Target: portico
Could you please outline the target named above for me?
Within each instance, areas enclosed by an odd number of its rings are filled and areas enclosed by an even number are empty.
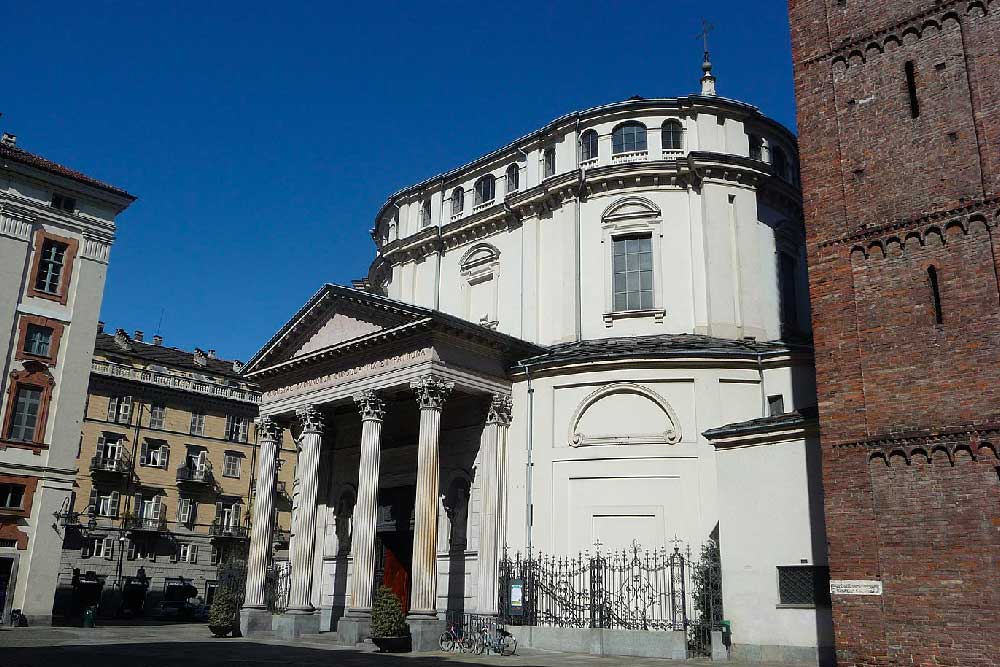
[[[336,629],[343,642],[353,644],[367,636],[375,587],[389,584],[407,609],[415,650],[434,647],[447,609],[496,613],[497,563],[503,547],[505,448],[511,411],[509,366],[539,349],[517,339],[442,314],[348,288],[327,285],[248,363],[248,374],[265,389],[258,429],[261,456],[258,463],[246,598],[240,621],[245,633],[272,628],[283,637]],[[293,518],[291,593],[286,613],[272,618],[265,603],[265,583],[271,543],[270,498],[278,465],[275,445],[283,429],[290,429],[298,447],[297,500]]]

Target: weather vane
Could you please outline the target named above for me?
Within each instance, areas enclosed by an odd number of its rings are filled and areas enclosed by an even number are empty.
[[[714,25],[703,19],[702,22],[702,31],[694,37],[694,38],[703,40],[704,52],[707,54],[709,50],[708,45],[708,37],[710,32],[714,29]]]

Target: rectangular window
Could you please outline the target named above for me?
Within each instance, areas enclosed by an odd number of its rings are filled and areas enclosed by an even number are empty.
[[[166,409],[164,404],[152,404],[150,411],[150,428],[160,430],[164,429],[165,419],[165,413]]]
[[[114,491],[106,495],[99,495],[97,501],[97,515],[104,517],[116,517],[118,514],[119,500],[120,496],[118,492]]]
[[[768,407],[768,416],[775,416],[785,414],[783,395],[772,395],[767,397]]]
[[[53,193],[51,202],[51,206],[54,208],[73,213],[76,209],[76,202],[74,198],[57,193]]]
[[[52,328],[42,326],[33,324],[29,324],[27,328],[27,334],[25,337],[24,347],[23,351],[28,354],[36,356],[45,357],[49,357],[51,343],[53,332]]]
[[[227,415],[226,432],[226,439],[233,442],[247,442],[248,426],[249,421],[248,418],[231,415]]]
[[[38,267],[38,272],[35,278],[35,290],[55,295],[59,294],[61,276],[64,268],[66,250],[68,246],[52,239],[44,239],[41,251],[41,257]]]
[[[195,564],[197,563],[198,545],[192,544],[181,544],[179,547],[178,559],[182,562]]]
[[[0,485],[0,509],[22,509],[25,487],[24,485],[4,483]]]
[[[618,238],[613,239],[613,307],[615,311],[642,310],[654,308],[653,289],[653,267],[651,238],[649,235]]]
[[[205,413],[193,412],[191,413],[190,428],[190,433],[193,435],[197,435],[201,436],[204,435],[205,421]]]
[[[166,468],[169,451],[168,445],[161,441],[147,439],[142,444],[140,455],[140,465],[162,468]]]
[[[800,565],[798,566],[778,566],[779,604],[795,606],[817,606],[830,604],[829,583],[829,568],[816,566]]]
[[[26,386],[18,386],[13,413],[10,423],[10,429],[8,436],[11,440],[23,442],[30,442],[34,441],[41,406],[42,390],[36,387]]]
[[[242,456],[227,451],[224,455],[224,461],[223,476],[227,477],[240,478],[241,462]]]
[[[108,421],[116,423],[129,424],[130,420],[132,405],[132,396],[117,396],[109,398]]]
[[[920,114],[919,103],[917,93],[915,75],[915,67],[913,61],[906,61],[904,67],[911,117],[916,119]]]
[[[178,522],[186,526],[189,526],[191,522],[193,514],[192,509],[192,502],[190,498],[180,498],[178,501],[177,518]]]

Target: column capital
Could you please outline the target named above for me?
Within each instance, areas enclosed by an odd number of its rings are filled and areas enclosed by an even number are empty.
[[[499,424],[505,426],[510,424],[512,416],[512,399],[509,395],[501,394],[493,394],[489,409],[488,415],[486,420],[488,424]]]
[[[276,442],[281,440],[282,431],[282,427],[278,424],[269,416],[260,416],[255,419],[255,423],[257,428],[257,437],[258,441],[263,440],[274,441]]]
[[[382,421],[385,411],[385,403],[374,390],[365,390],[354,395],[353,398],[359,410],[363,421],[369,420]]]
[[[442,380],[432,375],[427,375],[414,382],[411,382],[410,387],[414,390],[417,396],[420,409],[432,409],[441,410],[444,402],[450,394],[454,387],[454,383]]]
[[[313,405],[309,405],[296,410],[296,415],[302,428],[302,433],[305,434],[309,433],[322,434],[325,426],[323,414]]]

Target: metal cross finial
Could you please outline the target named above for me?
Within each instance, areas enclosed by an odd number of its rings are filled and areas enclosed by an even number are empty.
[[[669,540],[674,546],[674,550],[676,551],[679,549],[679,545],[683,543],[683,540],[679,539],[679,537],[675,534],[674,538],[670,540]]]
[[[704,52],[707,54],[709,50],[708,45],[708,36],[711,31],[714,30],[714,25],[703,19],[702,22],[702,31],[694,37],[697,39],[703,39]]]
[[[596,538],[594,543],[595,549],[599,552],[602,545],[604,544],[600,541],[599,537],[597,538]]]

